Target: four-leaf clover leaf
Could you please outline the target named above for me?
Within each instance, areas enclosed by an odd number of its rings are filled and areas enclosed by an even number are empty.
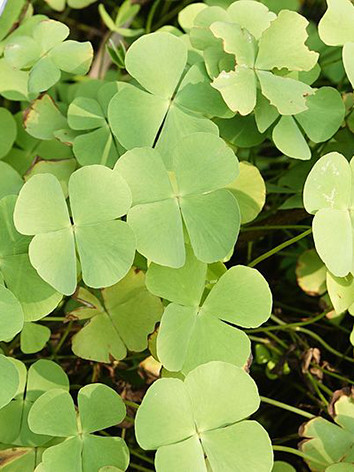
[[[18,372],[19,378],[19,382],[17,390],[11,401],[4,407],[0,411],[0,443],[10,445],[30,447],[43,445],[49,441],[53,435],[44,433],[43,434],[37,434],[29,428],[28,421],[28,416],[35,401],[43,394],[53,389],[69,390],[69,381],[67,376],[60,366],[53,362],[48,360],[42,359],[32,364],[27,373],[25,365],[20,361],[16,359],[9,360],[14,364]]]
[[[157,352],[159,359],[167,370],[187,372],[199,365],[214,360],[221,360],[242,367],[250,355],[250,341],[245,333],[231,324],[246,328],[259,326],[269,318],[271,312],[272,298],[268,284],[258,271],[244,266],[234,266],[223,274],[213,287],[205,300],[203,294],[205,289],[207,273],[207,265],[197,260],[189,248],[185,266],[178,270],[151,264],[147,273],[147,287],[151,292],[172,302],[165,308],[157,338]]]
[[[352,216],[353,206],[353,158],[349,164],[347,159],[339,153],[333,152],[322,157],[315,163],[306,180],[304,188],[304,206],[309,213],[315,215],[313,221],[313,233],[316,250],[330,272],[339,278],[354,272],[354,265],[353,220]]]
[[[131,267],[135,253],[135,237],[127,223],[118,219],[127,212],[131,204],[131,195],[128,185],[118,174],[105,166],[94,165],[84,167],[74,172],[69,179],[68,187],[72,218],[72,224],[61,186],[57,178],[50,174],[39,174],[32,177],[21,189],[16,205],[14,215],[15,226],[20,233],[34,237],[29,246],[30,261],[41,277],[60,292],[66,295],[74,294],[77,283],[77,272],[76,249],[78,253],[84,282],[91,287],[98,288],[112,285],[124,277]]]
[[[119,395],[112,389],[104,384],[89,384],[79,390],[78,397],[78,415],[76,412],[74,403],[69,393],[61,389],[55,389],[42,395],[33,405],[29,415],[28,421],[31,429],[38,434],[50,435],[61,438],[65,438],[63,442],[48,448],[44,451],[42,458],[43,467],[46,472],[68,471],[73,472],[96,472],[103,466],[112,465],[124,470],[129,466],[129,452],[124,440],[118,437],[105,437],[91,434],[116,425],[124,419],[126,412],[125,406]]]
[[[240,214],[237,200],[231,192],[224,188],[238,176],[238,161],[232,150],[219,137],[205,133],[195,133],[182,138],[172,153],[172,171],[168,173],[162,157],[156,149],[146,148],[137,148],[127,152],[119,159],[114,169],[127,181],[132,192],[133,202],[127,218],[136,235],[138,251],[150,260],[159,264],[177,268],[183,266],[185,261],[185,253],[183,223],[184,222],[194,253],[198,259],[210,263],[223,259],[231,252],[236,241],[240,225]]]
[[[219,90],[230,109],[243,115],[253,112],[257,102],[257,88],[275,106],[281,115],[294,115],[307,109],[306,98],[314,92],[308,85],[296,79],[278,74],[273,71],[285,70],[288,72],[309,71],[317,64],[318,53],[309,50],[305,44],[307,37],[306,28],[308,24],[307,20],[295,12],[283,9],[276,18],[262,3],[238,1],[230,5],[227,10],[209,8],[202,10],[197,16],[191,34],[192,44],[198,49],[204,49],[204,57],[207,62],[217,63],[218,69],[209,65],[209,70],[214,78],[212,86]],[[220,57],[221,44],[224,52]],[[250,16],[250,8],[254,14]]]
[[[301,444],[301,449],[307,456],[306,461],[312,471],[317,472],[350,472],[352,466],[348,465],[354,463],[354,404],[353,397],[344,393],[343,391],[336,391],[330,412],[333,417],[334,423],[321,417],[316,417],[303,425],[300,431],[300,435],[305,439]],[[333,466],[338,463],[343,464],[338,468]]]
[[[31,69],[29,74],[28,83],[28,89],[29,93],[37,94],[48,89],[61,79],[61,71],[76,74],[86,74],[90,66],[93,55],[93,49],[89,42],[80,43],[76,41],[69,40],[65,41],[68,36],[70,31],[67,26],[55,20],[46,19],[35,24],[32,31],[27,31],[26,35],[16,35],[7,42],[4,52],[5,61],[12,67],[16,69],[23,70]]]
[[[119,154],[116,141],[107,122],[108,105],[112,97],[117,91],[117,83],[114,82],[105,84],[98,89],[96,98],[81,96],[76,97],[70,104],[68,110],[68,125],[74,130],[81,131],[88,130],[88,132],[75,137],[73,141],[73,152],[78,161],[82,166],[92,164],[100,164],[112,167],[117,161]]]
[[[143,449],[150,450],[157,449],[155,464],[157,472],[184,472],[188,470],[195,472],[206,472],[210,470],[217,472],[248,472],[252,470],[259,472],[270,472],[273,464],[271,443],[266,432],[259,423],[245,419],[257,410],[259,405],[259,398],[256,385],[249,375],[240,368],[223,362],[212,362],[198,367],[187,375],[184,381],[171,378],[157,380],[150,388],[145,396],[136,416],[136,434],[138,443]]]
[[[160,320],[163,309],[161,301],[146,289],[144,272],[132,268],[125,278],[116,284],[102,290],[103,305],[92,293],[80,287],[75,298],[83,304],[68,314],[69,319],[88,320],[88,322],[78,333],[73,336],[72,343],[73,352],[78,356],[85,359],[109,363],[112,357],[119,360],[125,358],[128,350],[136,352],[140,352],[147,348],[148,340],[148,335],[154,331],[156,323]]]
[[[218,127],[199,112],[203,104],[211,115],[214,109],[222,115],[225,111],[222,102],[210,86],[208,77],[203,75],[203,71],[197,65],[193,67],[183,76],[187,62],[187,47],[181,39],[169,33],[163,32],[157,32],[142,37],[133,43],[127,53],[125,60],[125,66],[130,75],[139,83],[142,88],[125,83],[119,85],[120,89],[110,102],[108,113],[109,121],[111,127],[118,140],[125,149],[129,150],[135,147],[152,146],[156,142],[158,148],[166,159],[170,149],[176,145],[182,137],[195,132],[206,132],[218,135]],[[203,91],[201,95],[193,96],[193,91],[198,91],[201,85]],[[207,88],[202,87],[206,82]]]

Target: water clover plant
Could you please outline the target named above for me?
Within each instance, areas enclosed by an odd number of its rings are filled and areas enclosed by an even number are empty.
[[[353,189],[352,178],[352,164],[342,155],[338,153],[329,153],[317,161],[309,174],[304,187],[304,206],[308,212],[315,215],[313,221],[313,234],[317,252],[331,273],[339,278],[353,272],[353,234],[351,214]]]
[[[180,270],[151,264],[147,273],[147,287],[151,292],[172,302],[165,309],[157,337],[157,356],[167,370],[188,372],[199,365],[210,361],[221,360],[241,367],[245,365],[250,354],[250,342],[246,334],[236,327],[257,327],[270,317],[272,298],[267,283],[258,271],[244,266],[234,266],[222,275],[205,298],[204,293],[207,275],[207,264],[198,261],[188,247],[186,264]]]
[[[41,277],[60,292],[67,295],[73,294],[77,284],[77,270],[76,247],[78,252],[83,279],[87,285],[97,288],[111,285],[123,278],[132,265],[135,252],[135,239],[132,231],[126,222],[116,219],[126,214],[131,204],[131,196],[129,188],[121,176],[104,166],[93,165],[81,168],[71,175],[68,186],[72,218],[71,222],[63,191],[57,178],[50,174],[37,174],[26,182],[21,190],[15,207],[14,220],[17,230],[22,234],[34,236],[29,245],[29,253],[30,261]]]
[[[192,44],[195,48],[203,50],[207,68],[213,80],[212,86],[219,90],[230,109],[243,115],[251,114],[257,103],[257,89],[260,88],[262,95],[268,99],[281,115],[294,115],[307,109],[306,98],[314,92],[307,84],[288,75],[292,72],[309,71],[315,67],[318,57],[317,53],[309,50],[305,43],[307,36],[306,30],[307,20],[295,12],[282,10],[277,17],[263,5],[257,2],[236,1],[225,10],[211,7],[203,10],[197,15],[190,33]],[[286,72],[281,75],[273,72],[275,70]],[[293,33],[290,38],[288,34],[290,26]],[[275,49],[274,44],[279,45]]]
[[[16,70],[29,70],[28,81],[28,93],[36,95],[48,89],[60,80],[62,71],[74,74],[86,74],[91,64],[93,53],[92,47],[89,42],[81,43],[70,40],[65,41],[69,34],[69,28],[64,24],[50,19],[39,21],[27,35],[17,35],[7,41],[4,53],[4,58],[8,65]]]
[[[230,191],[224,188],[236,178],[238,173],[238,162],[232,150],[218,137],[208,133],[195,133],[182,138],[172,153],[172,169],[169,173],[162,157],[156,149],[148,148],[137,148],[127,152],[119,159],[114,170],[127,181],[132,193],[132,208],[129,210],[127,220],[135,232],[138,251],[150,260],[159,264],[177,268],[183,266],[185,261],[185,245],[184,224],[196,258],[208,263],[215,262],[228,256],[236,241],[240,225],[240,214],[237,201]]]
[[[117,148],[117,144],[113,135],[107,122],[107,109],[111,98],[117,91],[117,86],[114,82],[101,85],[97,92],[97,99],[90,97],[76,97],[70,104],[68,110],[68,125],[74,130],[79,131],[88,130],[88,132],[75,137],[73,141],[73,151],[78,161],[81,165],[100,164],[106,165],[113,167],[118,158],[119,154]]]
[[[48,314],[56,308],[62,297],[62,295],[56,291],[40,277],[32,266],[29,259],[28,252],[28,247],[30,243],[30,238],[24,236],[17,231],[13,222],[13,214],[17,196],[9,195],[0,200],[0,275],[3,285],[0,298],[3,303],[5,303],[5,293],[9,303],[12,298],[12,309],[3,307],[0,311],[1,323],[6,321],[7,327],[3,326],[1,336],[7,333],[7,339],[10,339],[21,330],[24,321],[32,321],[37,320]],[[9,331],[11,326],[13,330],[12,337]]]
[[[87,320],[87,324],[72,338],[72,349],[77,356],[99,362],[109,362],[111,357],[115,359],[124,359],[128,351],[141,352],[147,348],[148,340],[148,335],[154,331],[156,323],[160,320],[163,310],[161,301],[146,290],[144,273],[133,268],[121,281],[110,287],[105,288],[101,292],[103,303],[96,297],[85,289],[80,287],[75,297],[80,302],[80,306],[68,314],[68,319]]]
[[[170,378],[158,380],[151,386],[138,411],[136,421],[136,433],[138,442],[143,449],[152,450],[157,449],[155,464],[157,472],[182,471],[191,470],[201,472],[212,470],[216,472],[225,472],[257,470],[261,472],[270,472],[273,464],[271,445],[267,434],[259,423],[245,419],[258,409],[259,398],[256,386],[251,377],[240,368],[221,362],[211,362],[198,367],[188,374],[184,380]]]
[[[78,415],[76,412],[74,403],[69,393],[62,389],[54,389],[43,394],[33,405],[29,415],[28,421],[31,429],[38,434],[54,436],[65,439],[61,443],[48,448],[43,452],[42,461],[45,472],[56,472],[60,470],[71,470],[75,472],[97,472],[102,466],[113,465],[123,470],[127,469],[129,461],[129,452],[124,440],[119,437],[107,437],[94,435],[94,433],[118,424],[124,419],[126,412],[125,406],[119,395],[112,389],[105,385],[97,383],[88,385],[80,389],[78,395]]]
[[[86,7],[97,1],[95,0],[45,0],[51,8],[57,11],[63,11],[65,8],[66,4],[71,8],[77,9],[81,9]]]
[[[60,366],[50,360],[42,359],[31,365],[28,371],[23,363],[15,359],[11,361],[13,362],[18,372],[19,378],[19,384],[16,392],[12,399],[7,405],[0,409],[0,443],[6,445],[29,447],[41,446],[51,440],[52,435],[44,434],[37,434],[30,429],[28,423],[28,416],[35,401],[44,393],[54,389],[69,390],[69,382],[67,376]]]
[[[343,52],[342,54],[344,67],[349,80],[354,88],[354,64],[353,60],[354,44],[354,36],[352,28],[352,23],[354,20],[354,7],[350,0],[327,0],[328,9],[320,21],[318,27],[319,35],[323,42],[329,46],[343,46]]]
[[[18,371],[14,363],[10,359],[5,356],[1,354],[0,357],[0,373],[3,384],[0,393],[0,410],[8,404],[15,396],[18,389],[20,380]]]
[[[345,465],[354,463],[353,449],[354,417],[354,404],[352,396],[342,391],[338,391],[331,407],[331,413],[335,422],[329,421],[321,417],[316,417],[303,425],[300,432],[302,437],[306,438],[301,444],[301,449],[307,456],[307,461],[311,471],[319,472],[337,470],[337,468],[328,467],[334,464],[340,463]],[[348,466],[349,468],[343,470],[349,472],[352,466]]]
[[[125,58],[125,66],[130,75],[139,83],[140,87],[125,83],[119,85],[119,90],[110,103],[108,111],[109,123],[116,137],[123,147],[129,150],[135,147],[150,146],[156,144],[166,158],[170,148],[177,144],[183,136],[196,132],[205,132],[219,134],[216,125],[202,115],[199,111],[204,106],[212,115],[214,107],[217,113],[224,114],[226,109],[214,94],[211,87],[204,88],[203,84],[207,79],[202,70],[197,66],[191,69],[183,76],[187,63],[187,48],[182,40],[172,34],[164,32],[157,32],[139,38],[129,49]],[[199,97],[193,96],[193,91],[201,88],[204,93]],[[140,111],[137,115],[134,111],[138,107]]]

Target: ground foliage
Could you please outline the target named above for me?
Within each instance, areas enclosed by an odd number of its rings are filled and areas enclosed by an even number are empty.
[[[192,472],[354,472],[354,330],[353,175],[354,123],[354,4],[349,0],[207,0],[203,3],[182,0],[7,0],[0,4],[0,472],[120,472],[125,471]]]

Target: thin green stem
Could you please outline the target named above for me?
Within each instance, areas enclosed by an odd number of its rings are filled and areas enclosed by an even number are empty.
[[[135,409],[137,409],[141,406],[139,404],[132,401],[126,400],[125,399],[123,400],[126,405]]]
[[[286,230],[307,230],[312,228],[308,225],[269,225],[265,226],[247,226],[242,228],[242,232],[255,231],[259,231]]]
[[[328,464],[310,456],[296,449],[291,448],[286,446],[282,446],[276,445],[278,446],[272,446],[274,451],[290,453],[291,454],[296,455],[304,459],[320,465],[328,467],[327,466]]]
[[[306,418],[311,419],[315,417],[315,415],[305,411],[293,406],[289,405],[286,404],[277,400],[272,399],[262,396],[260,396],[261,401],[264,403],[270,404],[271,405],[291,412],[298,415],[302,416]]]
[[[148,457],[147,457],[144,455],[137,452],[132,449],[130,451],[131,455],[132,455],[138,458],[147,462],[148,463],[153,465],[154,463],[154,461]]]
[[[130,464],[130,468],[144,472],[152,472],[152,469],[149,469],[143,466],[137,464],[131,463]]]
[[[272,315],[271,319],[279,324],[276,326],[268,326],[252,329],[245,330],[246,333],[267,332],[279,330],[283,330],[294,329],[298,332],[302,326],[313,324],[318,321],[325,317],[328,311],[325,311],[317,316],[302,322],[288,323],[288,324],[279,319],[273,315]],[[353,361],[354,363],[354,358]]]
[[[260,256],[254,260],[249,264],[249,267],[254,267],[266,259],[276,254],[287,247],[297,242],[311,234],[312,230],[311,228],[298,235],[282,243],[271,250]]]
[[[351,363],[354,363],[354,358],[349,357],[336,350],[333,348],[328,344],[318,335],[307,329],[300,327],[296,327],[295,330],[296,331],[306,334],[314,339],[324,347],[330,352],[335,355],[342,359],[343,359]]]
[[[52,357],[54,357],[55,358],[58,352],[59,352],[68,336],[71,330],[73,323],[73,321],[70,321],[65,331],[60,339],[58,343],[53,351],[53,353]]]

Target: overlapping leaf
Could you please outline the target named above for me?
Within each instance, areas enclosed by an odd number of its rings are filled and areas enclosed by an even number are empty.
[[[40,319],[54,310],[62,298],[61,294],[57,292],[48,284],[40,278],[30,262],[28,255],[29,238],[19,233],[15,228],[13,221],[13,214],[17,196],[9,195],[0,200],[0,274],[6,287],[0,287],[2,304],[7,299],[7,305],[2,305],[0,310],[1,326],[0,335],[1,339],[10,339],[21,330],[24,320],[31,321]]]
[[[301,430],[301,436],[307,439],[301,443],[301,449],[308,457],[306,460],[313,472],[333,471],[342,470],[346,472],[351,470],[349,464],[353,464],[354,460],[354,405],[353,398],[339,391],[333,404],[333,415],[334,423],[327,420],[321,417],[316,417],[304,425]],[[339,468],[331,466],[338,463],[342,464]]]
[[[241,367],[246,363],[250,353],[250,341],[244,332],[230,324],[245,328],[258,326],[268,319],[271,311],[272,299],[268,284],[258,271],[244,266],[234,266],[222,275],[203,302],[202,297],[206,285],[207,265],[197,260],[193,255],[192,251],[188,249],[186,264],[179,270],[151,264],[147,273],[147,287],[151,292],[172,302],[166,308],[162,318],[157,340],[157,353],[160,361],[169,371],[181,371],[186,373],[199,365],[210,361],[221,360]]]
[[[343,46],[343,64],[349,80],[354,88],[354,63],[353,59],[354,43],[354,34],[352,25],[354,20],[354,6],[350,0],[327,0],[328,9],[322,18],[319,23],[319,34],[323,42],[330,46]]]
[[[353,231],[351,213],[353,202],[353,188],[352,173],[353,159],[350,164],[345,157],[335,152],[326,155],[319,159],[313,167],[306,181],[304,189],[304,201],[305,209],[310,213],[315,215],[313,222],[313,233],[316,250],[330,272],[337,277],[342,277],[354,272],[353,237]]]
[[[240,224],[239,208],[236,200],[229,190],[223,188],[234,180],[238,173],[238,163],[234,154],[221,139],[213,135],[204,133],[195,133],[181,139],[178,146],[172,152],[172,170],[169,174],[162,158],[156,149],[144,148],[133,149],[120,158],[114,169],[128,182],[132,192],[133,203],[127,220],[136,234],[138,251],[153,262],[172,267],[182,267],[185,260],[184,237],[182,217],[194,252],[199,259],[206,262],[214,262],[227,256],[235,244]]]
[[[161,379],[154,383],[147,393],[138,411],[136,419],[136,434],[139,445],[144,449],[157,449],[155,464],[157,472],[183,472],[190,469],[196,472],[204,472],[211,470],[218,472],[248,472],[253,469],[262,472],[270,472],[273,464],[271,445],[266,432],[257,422],[244,420],[259,407],[259,398],[255,383],[242,369],[223,362],[212,362],[198,367],[187,375],[184,382],[178,379]]]
[[[147,348],[148,340],[148,335],[154,331],[156,323],[160,320],[163,308],[159,299],[148,292],[145,286],[145,277],[143,271],[131,270],[125,278],[118,283],[102,290],[103,304],[87,290],[80,288],[76,296],[77,300],[84,305],[69,313],[69,319],[88,320],[87,324],[72,338],[72,351],[79,357],[100,362],[110,362],[111,357],[119,360],[125,358],[128,350],[138,352],[142,351]]]
[[[88,97],[76,97],[70,104],[68,110],[68,124],[73,130],[80,131],[88,130],[88,132],[75,137],[73,141],[73,150],[76,158],[81,165],[100,164],[112,167],[117,161],[119,154],[115,137],[113,136],[107,121],[108,104],[113,95],[117,92],[117,83],[114,82],[105,84],[98,89],[96,98]]]
[[[109,106],[108,116],[110,125],[115,135],[124,148],[129,150],[136,147],[157,145],[165,159],[168,169],[171,162],[168,158],[170,150],[176,145],[183,136],[196,132],[205,132],[219,134],[216,125],[202,115],[201,111],[212,116],[222,116],[226,113],[227,109],[218,95],[209,85],[209,79],[203,67],[197,64],[184,75],[187,59],[187,48],[181,39],[169,33],[159,32],[146,35],[134,42],[127,52],[125,63],[126,68],[130,75],[140,84],[139,88],[130,84],[119,84],[119,91],[112,100]]]
[[[34,404],[30,412],[28,421],[31,429],[38,434],[55,436],[64,439],[64,441],[45,450],[42,457],[43,469],[47,472],[56,472],[60,470],[70,470],[74,472],[96,472],[102,467],[110,465],[126,470],[129,463],[129,452],[124,440],[119,437],[105,437],[91,434],[118,424],[124,419],[126,411],[124,403],[116,392],[106,385],[100,384],[89,384],[79,390],[78,397],[78,419],[74,403],[69,393],[61,389],[55,389],[44,394]]]
[[[0,411],[0,443],[10,445],[27,447],[42,446],[51,439],[51,434],[47,435],[37,434],[30,429],[28,425],[28,416],[34,402],[38,398],[45,392],[59,388],[69,390],[69,382],[66,375],[60,366],[49,360],[40,360],[31,365],[28,371],[23,363],[15,359],[11,359],[17,369],[19,377],[19,385],[12,400],[4,407]]]
[[[57,21],[46,19],[34,25],[33,29],[26,34],[22,35],[17,34],[8,40],[4,52],[4,59],[8,66],[15,69],[15,71],[30,70],[28,77],[28,92],[37,95],[41,92],[47,90],[60,80],[62,71],[74,74],[86,74],[92,61],[93,51],[91,44],[89,42],[81,43],[70,40],[65,41],[69,34],[69,28],[65,25]]]
[[[314,93],[307,84],[289,76],[277,74],[274,70],[284,70],[288,72],[309,71],[316,65],[318,54],[309,50],[305,44],[307,37],[306,28],[308,21],[294,11],[282,10],[277,17],[260,3],[249,1],[237,1],[230,5],[226,11],[218,7],[210,7],[201,11],[196,17],[190,33],[192,43],[195,48],[203,51],[208,72],[213,79],[213,87],[219,90],[230,109],[243,115],[247,115],[253,111],[257,103],[257,88],[260,87],[262,93],[281,115],[294,115],[307,109],[306,98]],[[290,28],[293,33],[289,36]]]
[[[132,264],[135,252],[135,237],[129,226],[118,218],[125,215],[131,204],[131,193],[125,181],[115,172],[106,167],[95,165],[84,167],[74,172],[69,179],[69,194],[73,223],[71,223],[64,195],[59,181],[52,174],[41,174],[33,176],[21,189],[15,208],[14,219],[16,227],[22,234],[34,236],[29,247],[30,261],[41,277],[60,292],[67,295],[74,293],[77,283],[77,271],[76,248],[79,256],[83,279],[87,285],[96,288],[112,285],[125,276]]]

